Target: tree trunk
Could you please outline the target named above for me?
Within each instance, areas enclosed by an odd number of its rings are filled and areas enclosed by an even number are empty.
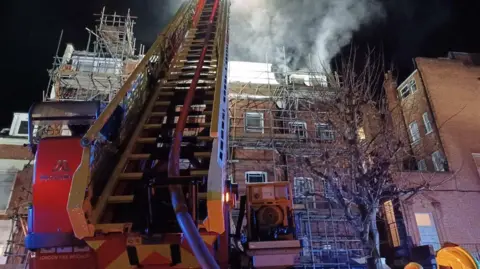
[[[381,258],[380,253],[380,243],[379,232],[377,226],[377,213],[378,209],[374,209],[370,214],[370,230],[371,236],[372,250],[372,254],[373,264],[375,264],[374,268],[378,269],[382,269],[383,267],[380,258]]]

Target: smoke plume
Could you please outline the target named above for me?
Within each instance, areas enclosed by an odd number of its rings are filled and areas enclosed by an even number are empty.
[[[148,46],[152,44],[163,29],[171,20],[181,5],[186,0],[143,0],[141,1],[130,1],[129,6],[132,10],[132,14],[138,16],[137,24],[135,27],[135,34],[139,43],[142,43]]]
[[[382,5],[376,0],[232,0],[230,22],[230,48],[232,59],[260,62],[268,62],[280,64],[287,63],[288,69],[298,69],[308,67],[317,68],[321,67],[325,68],[330,64],[330,60],[340,52],[341,48],[349,43],[354,32],[359,30],[361,26],[383,17],[384,11]]]

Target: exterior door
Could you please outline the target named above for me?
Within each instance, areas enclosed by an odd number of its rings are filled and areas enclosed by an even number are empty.
[[[439,250],[441,246],[437,230],[434,221],[433,217],[431,213],[415,213],[415,217],[420,237],[420,245],[432,245],[435,251]]]

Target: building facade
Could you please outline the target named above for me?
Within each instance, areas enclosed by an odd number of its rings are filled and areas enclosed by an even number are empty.
[[[229,111],[230,115],[229,162],[228,169],[230,181],[238,186],[239,195],[245,195],[246,185],[266,182],[287,181],[291,183],[294,199],[294,211],[297,237],[302,241],[303,250],[296,263],[298,268],[323,268],[328,267],[349,268],[365,255],[361,242],[345,217],[344,211],[335,207],[325,199],[329,195],[327,183],[316,179],[303,168],[302,158],[316,158],[316,154],[331,146],[335,140],[335,134],[326,114],[310,110],[309,105],[315,97],[329,98],[332,94],[326,82],[327,78],[319,74],[296,72],[272,72],[272,64],[230,61],[229,66]]]
[[[480,99],[480,67],[477,55],[462,53],[449,53],[448,57],[435,59],[425,58],[415,58],[416,69],[405,81],[396,86],[391,75],[387,73],[387,96],[394,123],[404,128],[400,135],[407,139],[414,157],[399,175],[398,182],[419,183],[428,182],[429,188],[417,195],[405,198],[399,208],[405,220],[406,230],[413,245],[431,245],[437,251],[444,242],[452,242],[461,245],[479,257],[480,253],[480,211],[477,206],[480,202],[480,141],[477,137],[480,133],[480,110],[478,106]],[[401,243],[393,235],[392,231],[390,238],[395,246]]]
[[[28,254],[23,247],[23,237],[26,227],[27,208],[31,200],[30,192],[33,173],[33,158],[32,154],[26,146],[28,134],[28,118],[27,113],[15,113],[10,128],[3,129],[0,135],[0,185],[1,183],[0,195],[0,264],[13,263],[24,263]]]

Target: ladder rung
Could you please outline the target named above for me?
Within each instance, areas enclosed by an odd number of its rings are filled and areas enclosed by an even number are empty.
[[[172,101],[156,101],[155,104],[155,106],[169,105],[171,102]]]
[[[133,173],[124,173],[120,174],[119,179],[140,180],[141,178],[142,180],[143,174],[142,172],[135,172]],[[207,176],[208,174],[208,170],[190,170],[190,175],[193,176]]]
[[[108,202],[112,204],[129,203],[133,202],[134,196],[135,195],[120,195],[118,196],[112,196],[108,197]]]
[[[128,158],[130,160],[142,160],[149,159],[151,155],[151,154],[146,153],[148,154],[130,154]]]
[[[208,174],[208,170],[190,170],[190,175],[195,176],[207,176]]]
[[[151,112],[150,116],[153,117],[157,117],[166,116],[167,113],[165,112]]]
[[[157,139],[156,137],[145,137],[143,138],[138,138],[137,141],[139,143],[156,143]],[[209,141],[213,140],[213,138],[208,136],[199,136],[195,138],[202,141]]]
[[[144,127],[144,129],[158,129],[162,128],[163,124],[145,124]]]
[[[196,116],[211,115],[212,113],[212,111],[191,111],[190,113],[189,111],[189,116]],[[167,116],[167,112],[163,111],[165,112],[152,112],[150,115],[150,117],[158,117]],[[177,116],[181,113],[179,112],[175,112]]]
[[[158,129],[162,128],[163,124],[145,124],[144,127],[144,129]],[[198,124],[198,128],[206,128],[211,126],[211,123],[207,122],[209,123],[186,123],[189,124]],[[188,128],[197,128],[195,127],[185,127]]]
[[[121,173],[119,177],[119,179],[126,180],[138,180],[142,179],[143,175],[143,173],[142,172],[139,172],[135,173]]]
[[[160,94],[160,96],[174,96],[176,91],[182,91],[186,92],[188,90],[173,90],[171,91],[165,91]],[[214,95],[214,91],[205,91],[205,95]]]
[[[151,154],[145,153],[147,154],[142,153],[140,154],[130,154],[128,157],[129,160],[146,160],[150,158]],[[194,157],[197,158],[207,158],[211,156],[211,152],[194,152]]]

